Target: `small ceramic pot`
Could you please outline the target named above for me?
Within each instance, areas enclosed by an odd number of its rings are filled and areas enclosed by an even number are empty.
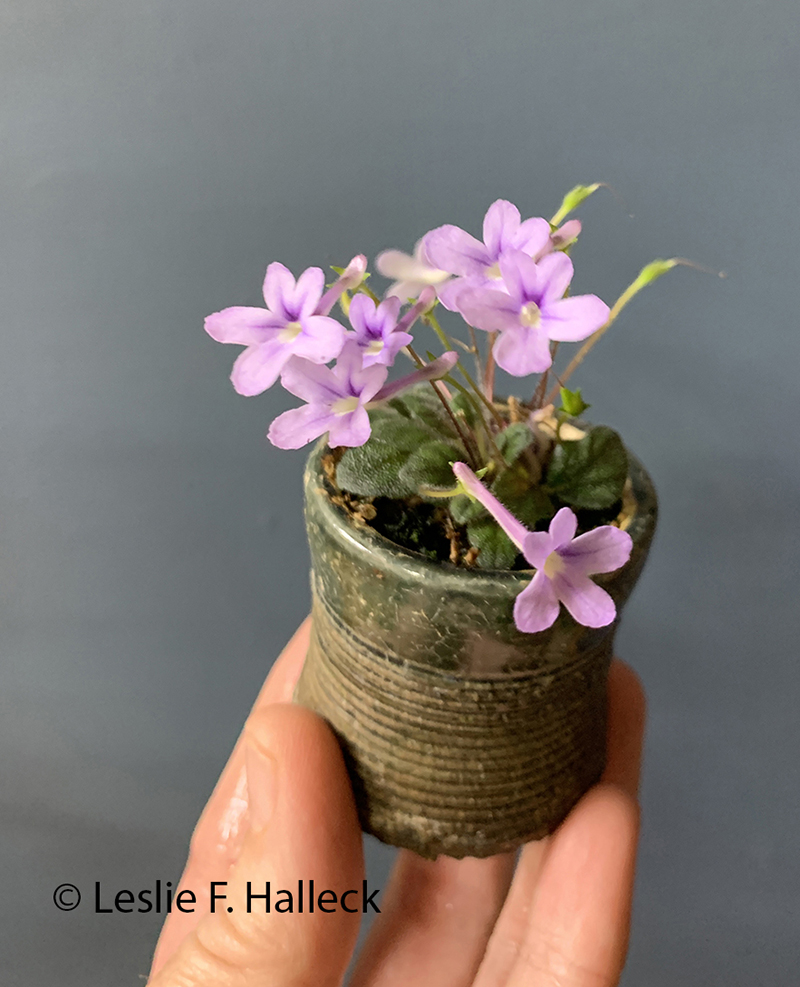
[[[324,716],[339,738],[352,780],[363,829],[389,844],[408,848],[423,856],[482,857],[510,850],[551,833],[603,771],[606,747],[607,679],[616,624],[594,630],[577,624],[564,608],[552,628],[535,634],[520,633],[511,615],[516,596],[532,578],[532,572],[471,569],[433,561],[393,543],[334,503],[320,461],[327,447],[320,443],[310,455],[305,474],[306,521],[312,561],[312,626],[310,647],[295,699]],[[656,497],[650,477],[631,454],[625,526],[634,541],[631,559],[621,570],[594,579],[615,599],[618,617],[641,571],[656,526]]]

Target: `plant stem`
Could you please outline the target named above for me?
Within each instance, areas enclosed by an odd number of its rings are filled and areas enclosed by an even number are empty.
[[[474,448],[466,435],[463,431],[447,400],[438,386],[436,381],[431,380],[430,383],[442,404],[456,431],[463,444],[465,451],[474,464],[478,469],[478,458],[476,457]],[[419,368],[426,366],[410,344],[406,346],[412,358]]]
[[[497,333],[492,331],[489,336],[485,374],[484,375],[484,389],[486,397],[489,402],[493,402],[493,397],[495,374],[495,364],[493,352],[494,345]]]
[[[475,356],[476,376],[481,377],[482,375],[482,367],[480,361],[480,352],[474,328],[470,325],[468,325],[469,334]]]
[[[544,405],[544,396],[546,389],[549,373],[549,368],[543,372],[531,401],[532,410],[537,410]],[[556,355],[559,345],[557,341],[552,341],[550,345],[551,361],[551,367]]]

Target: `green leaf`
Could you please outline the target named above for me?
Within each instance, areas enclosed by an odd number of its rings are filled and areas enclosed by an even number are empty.
[[[499,476],[492,487],[492,491],[498,498],[526,527],[533,530],[539,521],[551,518],[555,512],[553,504],[550,498],[540,485],[531,486],[528,473],[520,468],[507,470]]]
[[[585,438],[577,441],[562,443],[556,446],[546,479],[546,487],[564,502],[575,507],[597,510],[609,507],[620,499],[628,471],[627,453],[620,437],[613,429],[605,426],[597,426],[589,431]]]
[[[416,492],[420,492],[420,488],[427,488],[443,490],[454,488],[455,478],[450,464],[463,454],[452,444],[439,440],[427,442],[410,454],[397,477],[403,485],[411,488]]]
[[[574,391],[561,386],[560,390],[561,402],[561,407],[564,412],[571,417],[577,417],[591,406],[583,400],[580,388]]]
[[[373,412],[372,433],[367,444],[381,442],[393,446],[400,452],[411,453],[425,443],[436,437],[437,433],[420,422],[400,417],[396,414],[388,415],[377,415]]]
[[[480,425],[480,419],[475,404],[476,399],[471,398],[461,386],[450,378],[448,383],[455,385],[456,391],[450,403],[454,411],[462,413],[469,426],[473,429]]]
[[[479,502],[464,494],[460,494],[452,499],[449,504],[450,513],[454,521],[458,524],[466,524],[482,515],[488,515],[485,509]]]
[[[408,460],[408,452],[399,449],[388,443],[371,439],[361,447],[347,448],[337,465],[336,472],[336,482],[341,489],[360,496],[386,496],[398,499],[413,494],[414,489],[399,479],[399,472]]]
[[[587,198],[595,192],[601,185],[601,183],[595,183],[589,186],[577,185],[566,194],[563,199],[561,205],[555,215],[550,220],[551,226],[557,226]]]
[[[494,569],[508,569],[512,567],[517,557],[519,550],[491,516],[484,519],[477,519],[468,523],[467,532],[470,544],[479,550],[478,565],[483,568]]]
[[[409,416],[425,424],[436,433],[444,438],[455,436],[453,426],[440,400],[430,385],[426,383],[409,390],[395,400],[404,406]]]
[[[533,440],[533,434],[528,425],[522,422],[518,422],[510,425],[497,435],[495,439],[496,444],[501,453],[506,464],[510,467],[531,444]]]

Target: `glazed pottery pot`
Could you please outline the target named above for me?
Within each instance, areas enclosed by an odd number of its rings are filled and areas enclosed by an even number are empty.
[[[310,647],[295,699],[324,716],[339,738],[354,787],[362,828],[386,843],[411,849],[423,856],[490,856],[551,833],[603,771],[606,745],[607,676],[618,617],[642,569],[655,528],[657,500],[651,479],[632,454],[622,522],[634,541],[631,559],[619,571],[594,578],[616,601],[617,621],[595,630],[577,624],[563,607],[553,627],[533,635],[517,631],[511,615],[515,598],[533,577],[530,571],[483,570],[433,562],[390,541],[330,499],[335,492],[322,470],[323,442],[312,451],[305,473],[305,509],[312,564],[312,623]]]

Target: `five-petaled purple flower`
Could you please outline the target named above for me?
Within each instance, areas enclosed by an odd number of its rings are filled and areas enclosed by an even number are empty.
[[[559,613],[559,603],[563,603],[576,622],[588,627],[602,627],[612,623],[616,616],[616,607],[610,595],[590,579],[591,575],[616,571],[629,560],[633,542],[627,533],[611,525],[599,526],[575,538],[578,518],[569,507],[561,508],[551,521],[548,532],[530,532],[480,481],[465,463],[454,463],[453,470],[463,488],[490,512],[536,572],[531,582],[517,597],[514,607],[514,622],[520,631],[533,633],[547,629],[554,623]]]
[[[397,353],[405,346],[414,341],[413,337],[398,324],[398,319],[401,303],[400,299],[395,297],[386,299],[377,305],[367,294],[357,294],[351,301],[349,311],[349,319],[355,331],[355,339],[361,349],[364,367],[380,364],[388,367],[393,365]]]
[[[483,243],[455,225],[444,225],[429,232],[423,239],[424,253],[431,264],[438,268],[456,275],[455,279],[439,287],[438,294],[443,305],[451,310],[457,310],[459,293],[466,287],[485,287],[500,283],[502,275],[498,261],[510,251],[519,250],[531,257],[540,256],[553,248],[550,225],[544,218],[534,217],[521,222],[519,209],[507,200],[498,200],[489,207],[483,222]]]
[[[286,365],[281,375],[282,386],[291,393],[307,402],[306,406],[285,412],[273,421],[268,433],[269,440],[278,447],[284,449],[299,449],[328,431],[330,447],[364,445],[371,433],[370,421],[365,406],[379,392],[386,380],[388,367],[378,364],[362,367],[362,351],[353,339],[346,343],[334,368],[316,365],[300,359],[291,359]]]
[[[577,341],[585,339],[606,322],[609,316],[609,307],[594,294],[563,298],[573,275],[572,260],[563,252],[548,253],[538,263],[520,251],[511,251],[498,261],[503,283],[497,287],[465,287],[458,295],[458,309],[469,324],[484,330],[501,332],[494,346],[494,356],[498,365],[513,376],[523,376],[548,369],[552,365],[549,341]]]
[[[257,395],[272,386],[291,357],[296,356],[316,364],[324,364],[337,357],[341,351],[346,337],[345,328],[334,319],[317,313],[324,291],[324,274],[321,268],[311,267],[304,271],[296,281],[290,271],[282,264],[276,262],[269,264],[263,286],[266,308],[234,306],[208,316],[205,321],[205,329],[217,342],[241,344],[247,346],[235,362],[231,376],[235,391],[246,396]]]

